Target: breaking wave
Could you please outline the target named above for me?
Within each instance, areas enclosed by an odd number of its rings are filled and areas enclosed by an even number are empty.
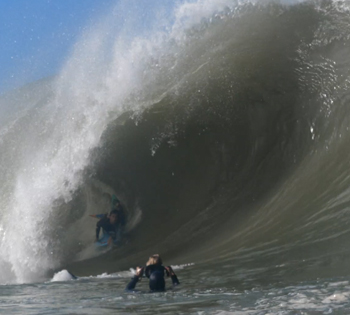
[[[146,258],[150,253],[158,252],[175,263],[215,264],[245,266],[251,276],[270,266],[282,266],[278,273],[285,276],[314,277],[343,274],[349,261],[349,182],[349,79],[350,17],[346,2],[314,1],[293,4],[220,1],[198,1],[179,5],[170,14],[170,19],[158,19],[140,35],[130,36],[127,26],[121,31],[117,29],[112,15],[86,32],[75,46],[62,71],[55,77],[31,84],[1,97],[0,160],[1,164],[0,266],[5,271],[0,277],[1,283],[37,281],[63,266],[81,275],[123,270]],[[94,239],[95,221],[88,215],[108,211],[112,194],[116,194],[127,209],[128,220],[124,246],[98,257],[88,250]]]

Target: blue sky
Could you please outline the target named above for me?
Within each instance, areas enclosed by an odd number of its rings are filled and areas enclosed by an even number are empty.
[[[0,93],[13,88],[46,76],[56,73],[64,60],[63,56],[67,55],[73,44],[81,32],[83,27],[88,24],[91,19],[113,5],[117,1],[113,0],[85,0],[81,1],[73,0],[2,0],[0,6]]]
[[[0,93],[53,74],[57,73],[74,43],[78,38],[84,28],[95,19],[112,9],[119,0],[1,0],[0,5]],[[133,3],[132,10],[137,6],[137,11],[142,12],[143,19],[147,22],[151,17],[151,6],[176,2],[169,0],[128,0],[128,5]]]

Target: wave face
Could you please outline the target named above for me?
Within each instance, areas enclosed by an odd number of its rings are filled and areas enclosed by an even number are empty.
[[[349,205],[349,100],[350,14],[345,2],[320,1],[289,4],[267,3],[233,3],[229,1],[200,1],[179,5],[165,18],[155,19],[147,30],[133,36],[132,22],[120,31],[113,14],[85,33],[75,47],[59,75],[2,96],[0,140],[1,160],[1,223],[0,264],[3,271],[0,279],[2,283],[38,281],[57,268],[69,265],[73,272],[89,274],[126,268],[143,261],[151,253],[158,252],[174,263],[215,264],[245,268],[252,277],[273,266],[279,266],[278,276],[298,276],[302,279],[345,274],[350,256],[347,246],[350,230]],[[127,209],[126,245],[97,259],[90,251],[96,222],[87,215],[109,211],[111,194],[117,194]],[[128,5],[122,4],[112,12],[130,12]]]

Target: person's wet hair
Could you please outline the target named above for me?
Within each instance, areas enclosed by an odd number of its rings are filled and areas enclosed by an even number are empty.
[[[147,260],[146,266],[153,265],[162,265],[162,260],[159,254],[155,254],[151,256],[150,255],[148,262]]]

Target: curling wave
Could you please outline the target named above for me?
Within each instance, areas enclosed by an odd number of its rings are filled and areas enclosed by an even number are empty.
[[[149,39],[102,36],[103,31],[114,26],[105,23],[84,35],[58,77],[17,91],[1,100],[8,108],[13,103],[25,105],[9,112],[1,134],[2,167],[1,266],[10,271],[2,281],[34,281],[62,265],[78,275],[120,270],[141,261],[151,253],[159,252],[176,263],[212,263],[249,269],[251,277],[279,265],[278,275],[308,277],[343,274],[350,257],[346,245],[349,232],[348,205],[349,164],[347,151],[349,138],[349,10],[343,2],[322,1],[293,4],[259,3],[230,4],[223,1],[220,6],[214,6],[215,0],[180,5],[174,12],[175,22],[165,32],[155,31]],[[95,222],[87,215],[108,209],[111,194],[117,194],[127,208],[128,220],[124,246],[100,257],[82,256],[93,240]],[[13,219],[24,215],[24,223]]]

